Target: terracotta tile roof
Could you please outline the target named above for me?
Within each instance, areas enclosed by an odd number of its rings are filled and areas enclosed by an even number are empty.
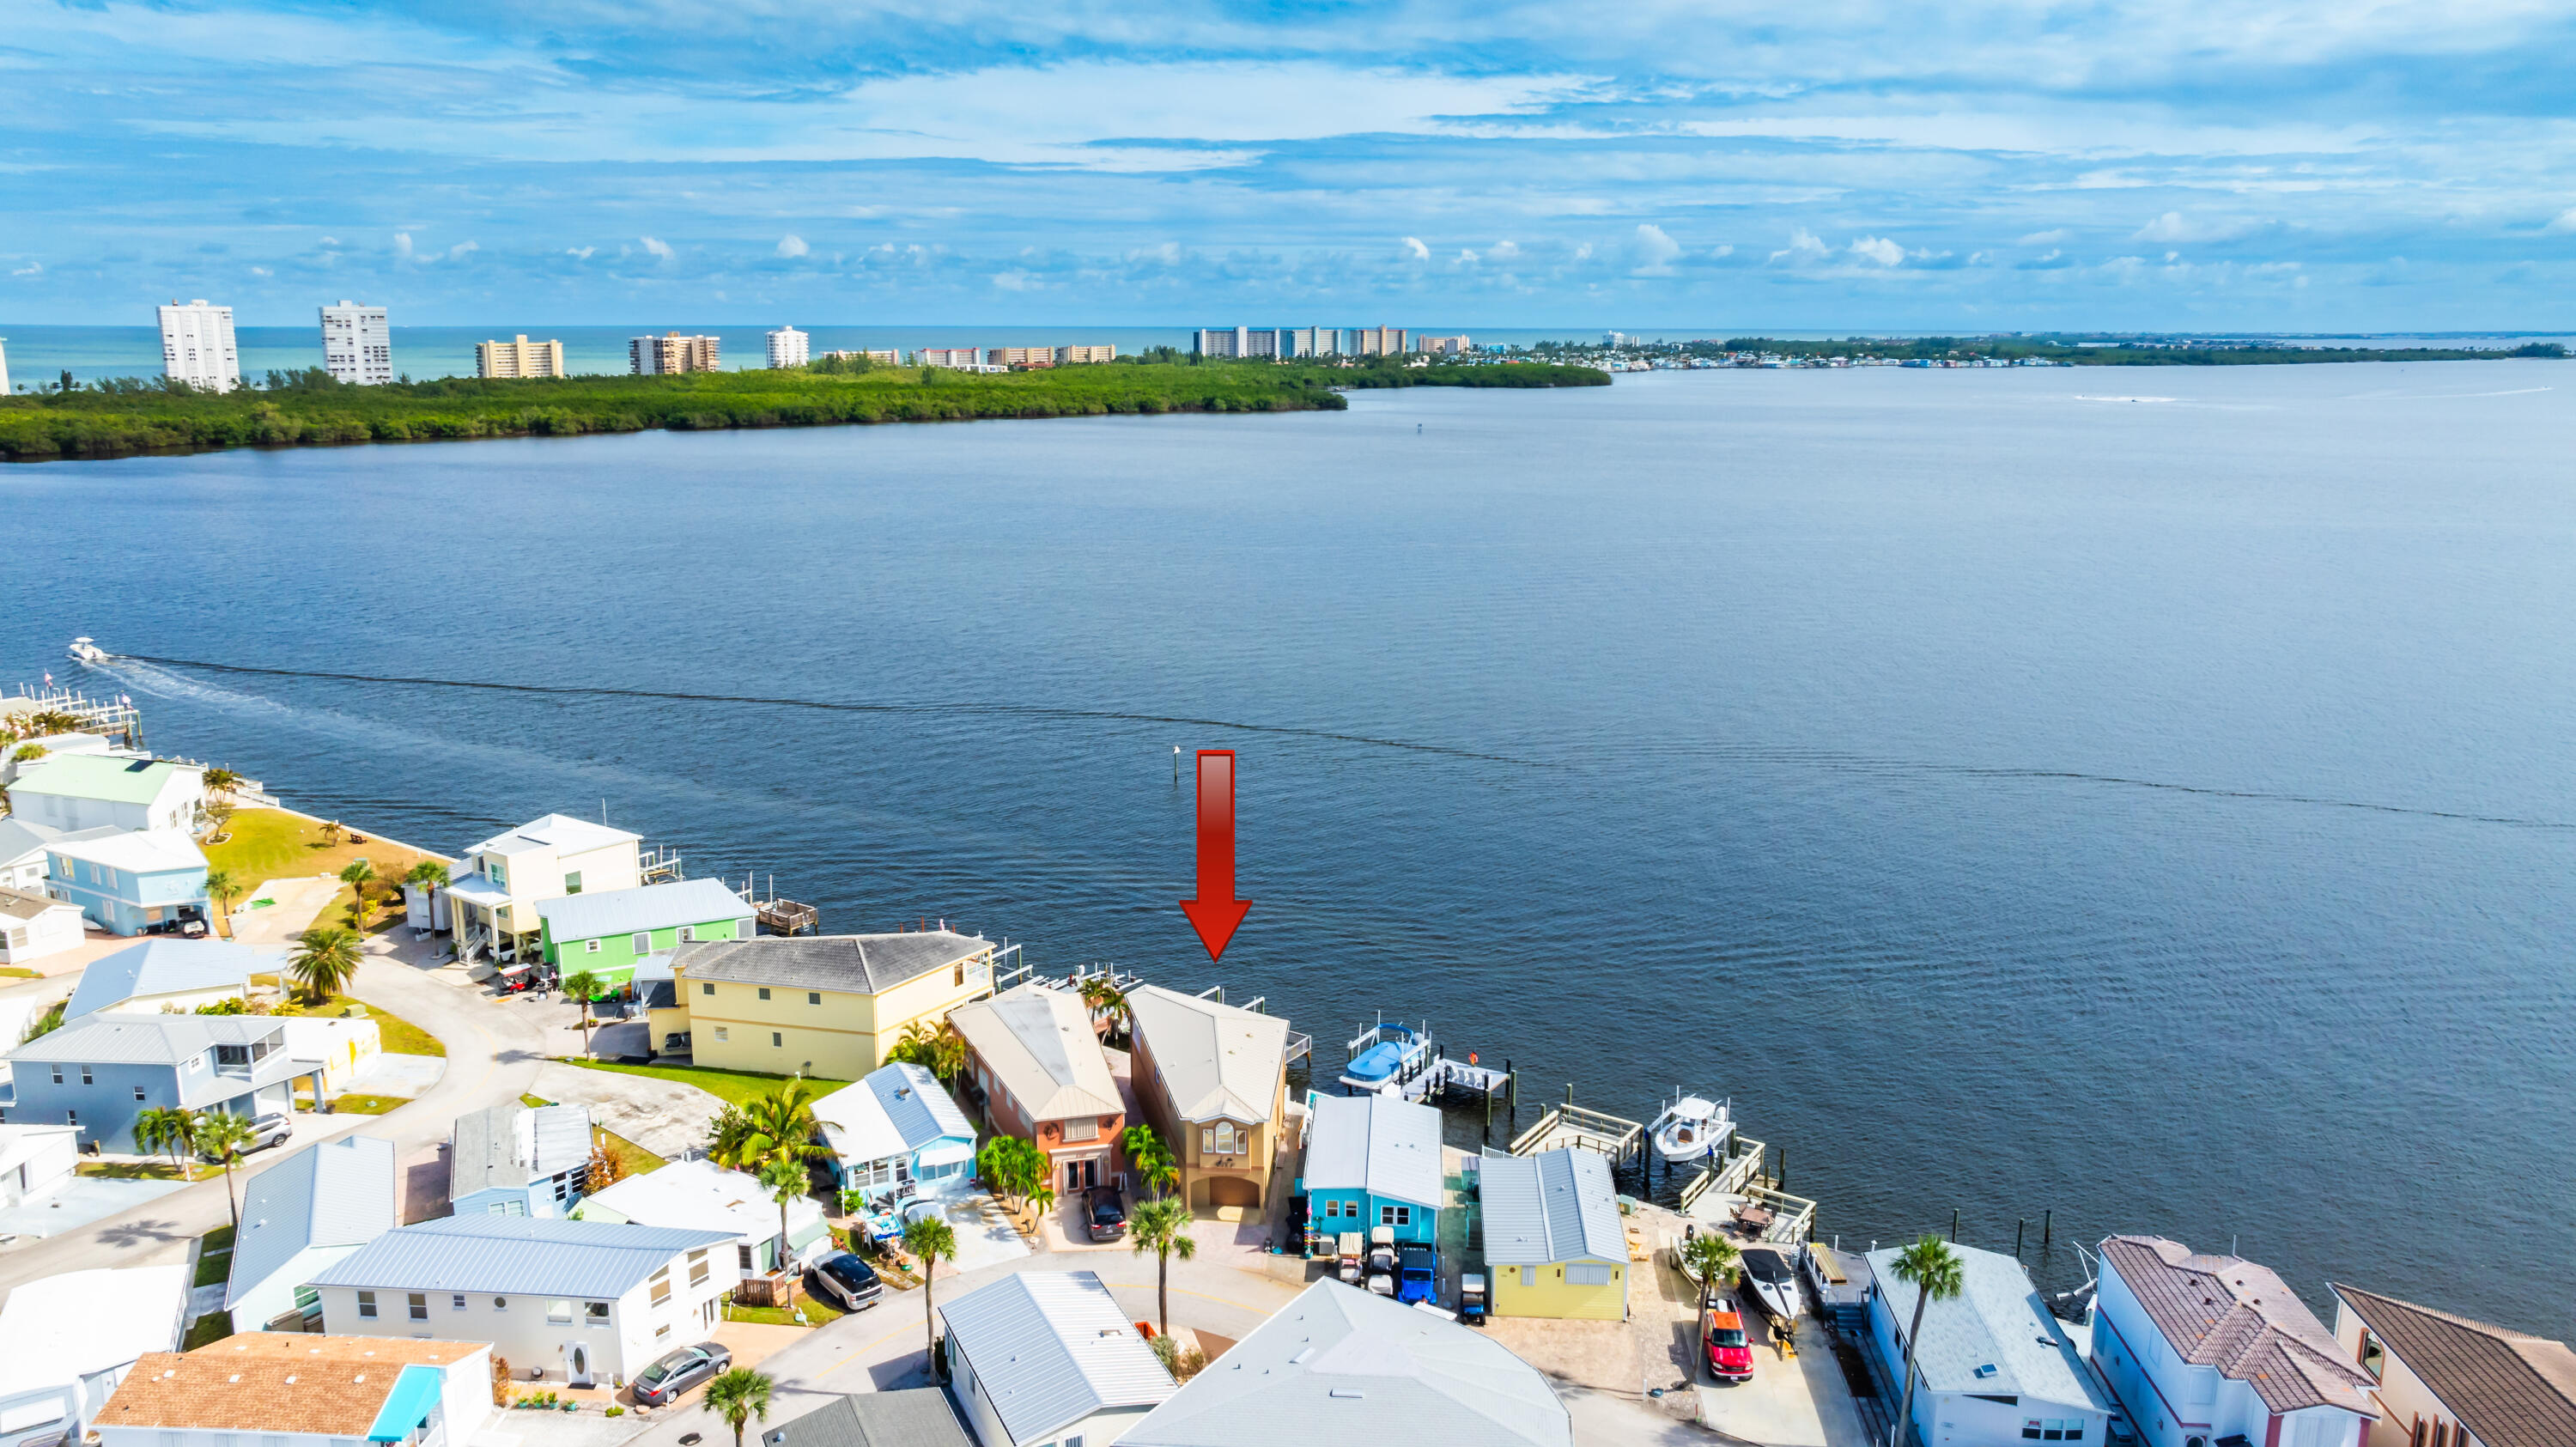
[[[2176,1352],[2188,1364],[2215,1367],[2224,1378],[2248,1383],[2273,1414],[2330,1405],[2375,1418],[2378,1412],[2368,1393],[2377,1383],[2343,1352],[2329,1330],[2271,1269],[2235,1257],[2196,1254],[2183,1244],[2159,1237],[2115,1236],[2104,1241],[2102,1252]]]
[[[98,1425],[299,1433],[350,1438],[366,1438],[406,1364],[447,1365],[486,1348],[483,1343],[257,1332],[233,1335],[187,1353],[148,1353],[141,1357],[98,1417]]]
[[[2566,1344],[2337,1284],[2333,1288],[2394,1356],[2398,1357],[2486,1447],[2563,1447],[2576,1442],[2576,1354]]]

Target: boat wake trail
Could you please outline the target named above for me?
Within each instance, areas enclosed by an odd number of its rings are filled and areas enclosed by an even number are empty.
[[[840,712],[898,715],[937,714],[1187,725],[1346,743],[1529,768],[1563,767],[1533,760],[1439,744],[1385,738],[1315,728],[1149,713],[966,701],[866,701],[810,699],[782,696],[738,695],[574,685],[545,685],[264,667],[136,654],[117,654],[113,659],[224,673],[565,696],[717,703]]]

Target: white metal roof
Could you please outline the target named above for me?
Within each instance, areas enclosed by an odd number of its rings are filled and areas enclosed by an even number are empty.
[[[732,1242],[728,1232],[600,1223],[542,1217],[485,1215],[437,1218],[393,1229],[315,1276],[314,1285],[397,1290],[467,1290],[533,1296],[615,1299],[685,1252]]]
[[[851,1161],[876,1161],[915,1151],[944,1139],[975,1140],[976,1129],[928,1069],[906,1062],[895,1062],[815,1102],[813,1110],[838,1156]]]
[[[389,1140],[361,1135],[309,1146],[252,1177],[243,1190],[240,1235],[232,1257],[225,1305],[228,1310],[310,1247],[361,1245],[399,1224],[394,1144]]]
[[[2111,1404],[2055,1323],[2021,1264],[2010,1256],[1955,1244],[1949,1248],[1961,1262],[1963,1291],[1957,1298],[1931,1300],[1926,1306],[1915,1356],[1925,1389],[1932,1391],[2020,1396],[2105,1411]],[[1917,1289],[1897,1277],[1893,1267],[1904,1248],[1888,1247],[1865,1254],[1886,1308],[1902,1330],[1911,1321]]]
[[[973,1002],[953,1010],[949,1019],[1033,1120],[1060,1119],[1088,1114],[1111,1115],[1125,1109],[1083,1002],[1076,995],[1028,983],[988,1000]]]
[[[1360,1189],[1372,1195],[1434,1208],[1442,1204],[1441,1117],[1437,1108],[1375,1093],[1363,1096],[1315,1096],[1302,1175],[1306,1189]]]
[[[139,996],[163,995],[229,987],[237,991],[248,991],[250,974],[278,970],[283,962],[283,950],[263,951],[221,940],[157,937],[125,948],[92,963],[84,971],[66,1007],[66,1017],[73,1020]]]
[[[537,850],[552,850],[560,854],[576,853],[621,842],[640,842],[641,835],[570,816],[551,814],[468,847],[465,854],[497,854],[505,857]]]
[[[1192,1123],[1226,1119],[1253,1126],[1268,1122],[1284,1077],[1288,1021],[1147,984],[1126,992],[1139,1045],[1151,1057],[1162,1086],[1179,1118]]]
[[[752,917],[752,909],[730,887],[709,877],[605,892],[581,894],[546,900],[536,907],[555,941],[583,940]]]
[[[1489,1157],[1480,1162],[1480,1200],[1484,1211],[1486,1259],[1494,1265],[1540,1265],[1583,1259],[1624,1263],[1628,1255],[1607,1160],[1593,1152],[1564,1147],[1531,1157]]]
[[[1264,1447],[1289,1441],[1304,1447],[1382,1447],[1397,1440],[1453,1447],[1572,1447],[1570,1414],[1541,1373],[1482,1332],[1334,1281],[1322,1279],[1260,1325],[1120,1437],[1123,1447]]]
[[[179,1263],[137,1268],[83,1270],[30,1281],[15,1288],[0,1311],[0,1395],[68,1382],[130,1364],[145,1353],[175,1350],[189,1293],[190,1267]]]
[[[647,1173],[628,1177],[585,1198],[574,1213],[582,1220],[605,1220],[611,1216],[632,1224],[726,1232],[740,1240],[757,1241],[777,1236],[780,1216],[776,1200],[755,1177],[698,1159],[674,1161]],[[808,1195],[800,1194],[788,1203],[790,1240],[822,1221],[821,1207]]]
[[[207,868],[205,856],[185,834],[164,830],[105,831],[87,830],[50,840],[46,846],[52,854],[140,874]]]
[[[938,1308],[951,1339],[963,1349],[980,1385],[1016,1442],[1039,1441],[1097,1411],[1118,1406],[1151,1406],[1171,1396],[1177,1386],[1094,1272],[1018,1272]]]

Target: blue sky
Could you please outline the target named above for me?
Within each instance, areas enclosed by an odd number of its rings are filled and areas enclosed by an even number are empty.
[[[2576,327],[2576,103],[2566,82],[2576,11],[2569,3],[2111,0],[1814,0],[1801,4],[1460,0],[1381,4],[939,0],[604,0],[135,4],[0,0],[0,323],[140,323],[167,296],[228,299],[247,323],[309,322],[318,300],[384,301],[408,324],[695,322],[1705,326],[1715,329],[2258,328],[2309,331]]]

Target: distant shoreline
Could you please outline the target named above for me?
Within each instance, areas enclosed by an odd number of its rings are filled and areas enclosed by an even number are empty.
[[[1190,364],[1115,362],[996,374],[898,366],[829,373],[798,369],[515,380],[455,379],[365,387],[341,385],[318,371],[270,374],[270,385],[217,394],[130,379],[61,391],[0,397],[0,460],[38,462],[229,450],[495,438],[1084,416],[1343,410],[1345,390],[1426,386],[1523,388],[1608,385],[1610,377],[1594,368],[1559,364],[1409,366],[1391,358],[1357,367],[1255,363]]]

